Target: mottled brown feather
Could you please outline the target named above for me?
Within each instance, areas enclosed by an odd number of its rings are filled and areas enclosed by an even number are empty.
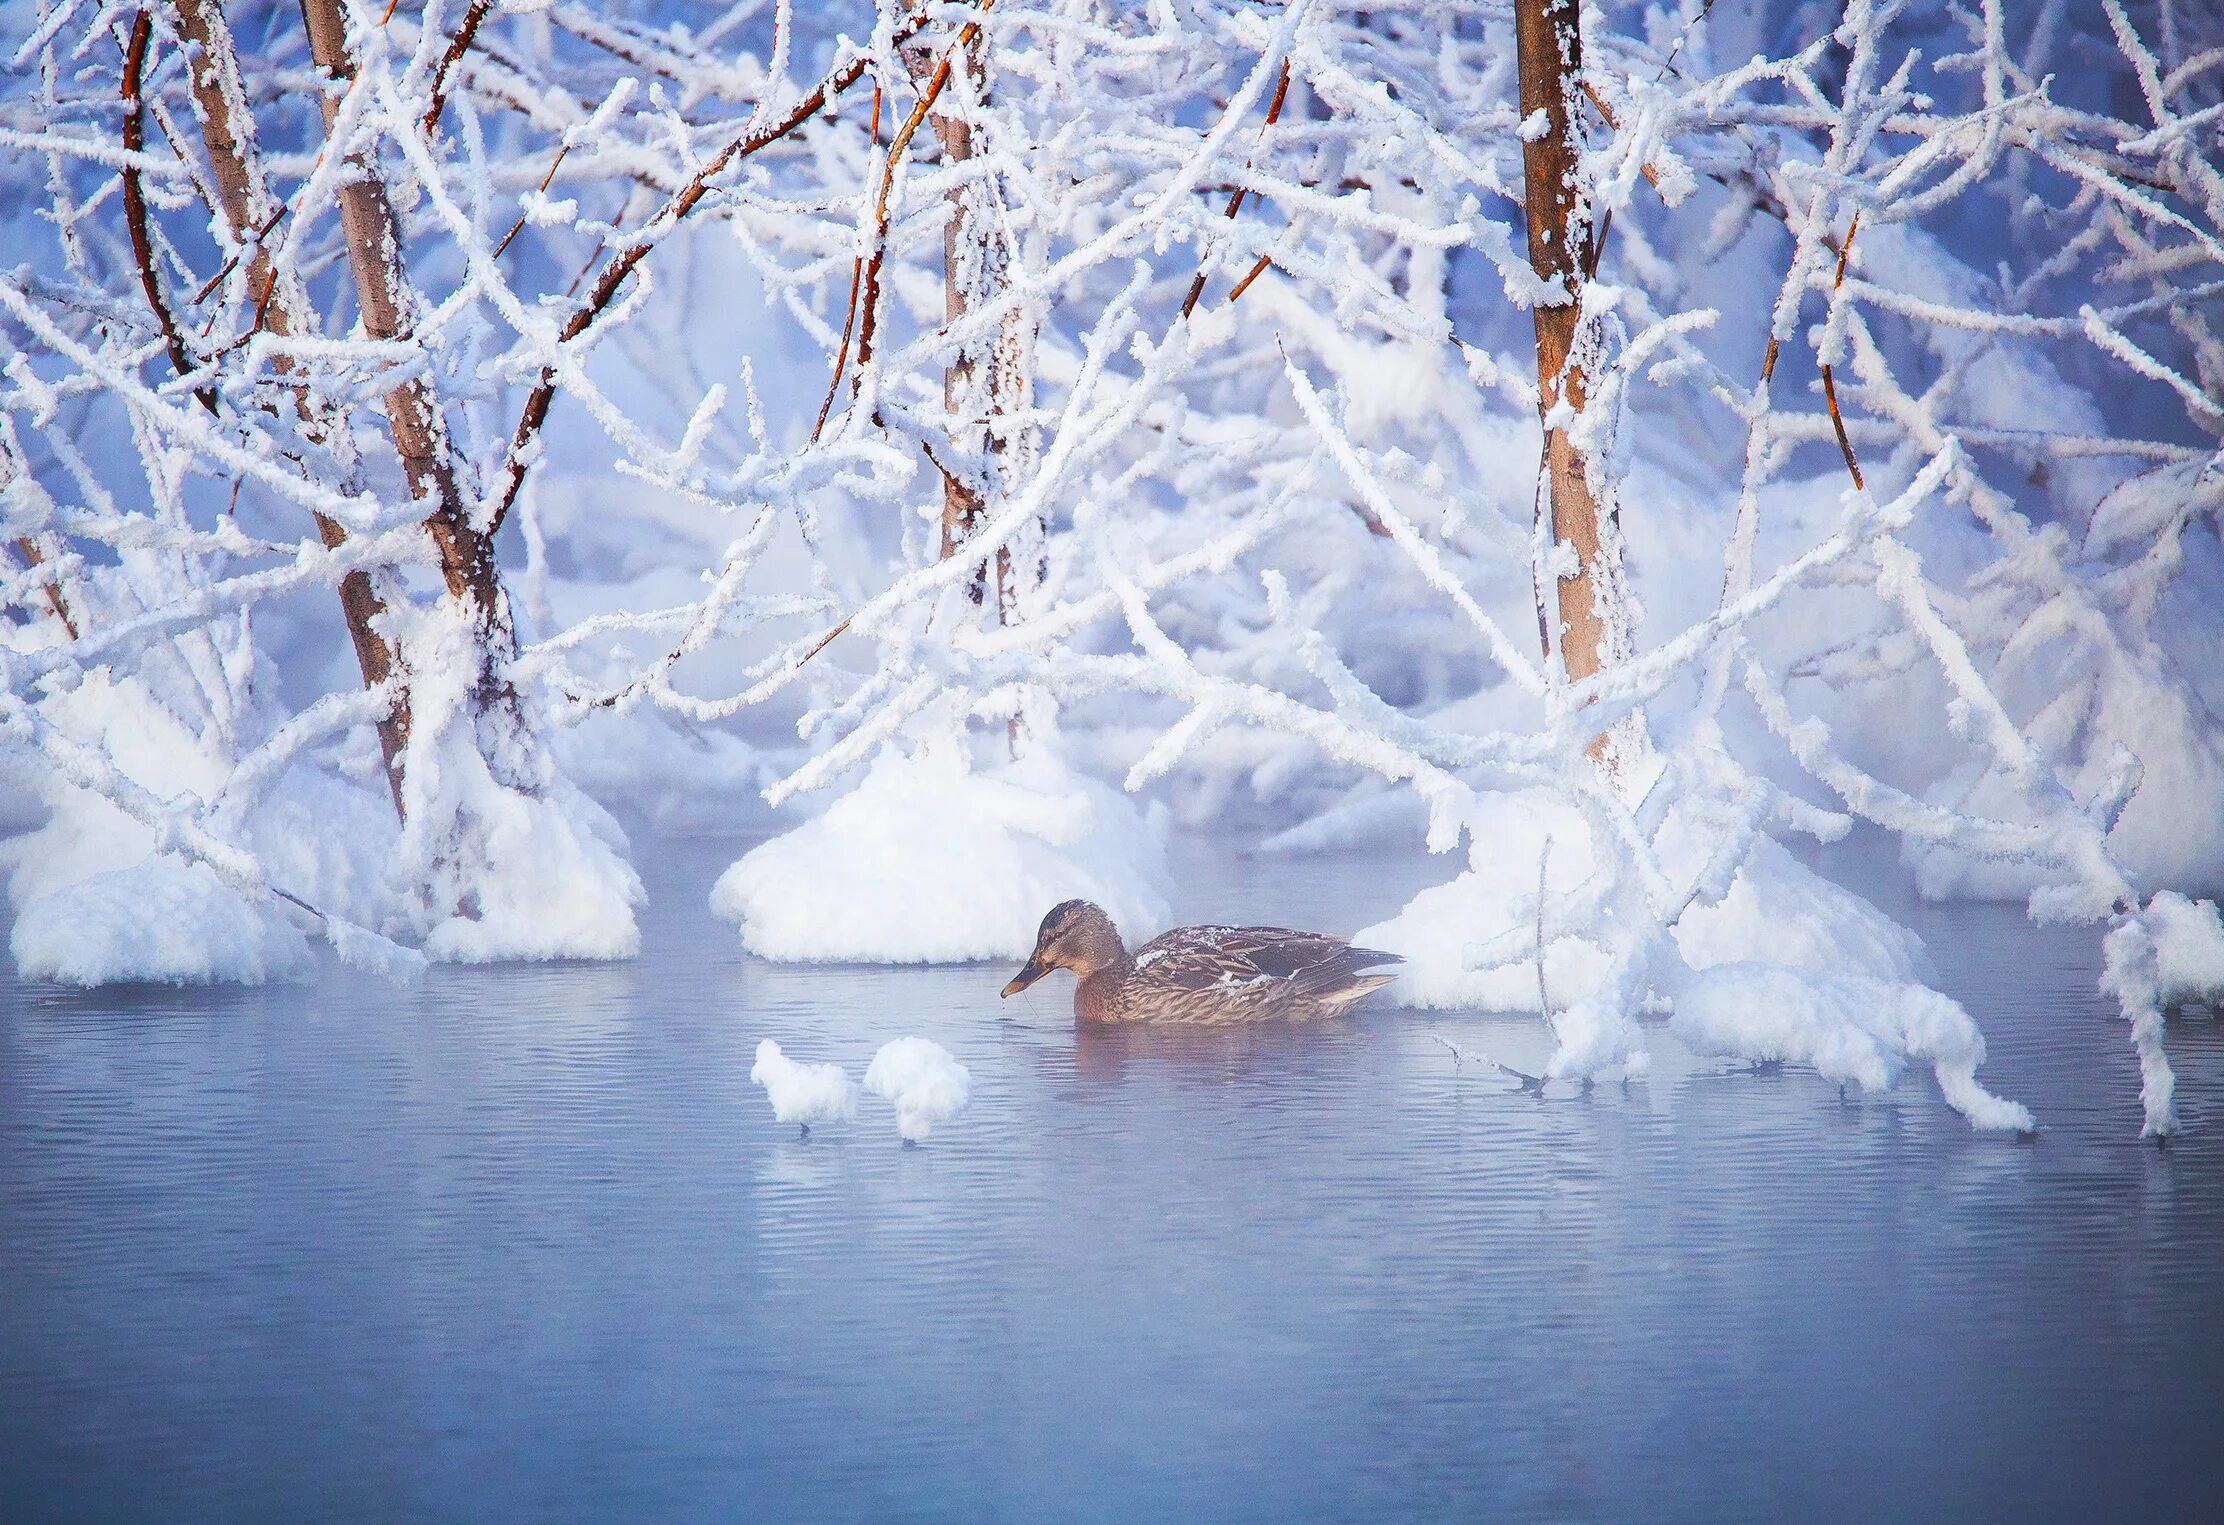
[[[1067,903],[1046,916],[1026,981],[1054,968],[1072,968],[1079,976],[1075,996],[1076,1017],[1093,1022],[1146,1021],[1199,1024],[1231,1024],[1273,1019],[1308,1019],[1335,1015],[1396,976],[1365,971],[1401,961],[1397,955],[1351,946],[1344,937],[1275,927],[1193,926],[1174,929],[1128,954],[1104,914],[1093,905]]]

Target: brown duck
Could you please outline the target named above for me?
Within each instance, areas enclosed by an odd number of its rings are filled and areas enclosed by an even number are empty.
[[[1060,967],[1076,973],[1075,1014],[1082,1021],[1229,1024],[1278,1018],[1307,1019],[1335,1015],[1397,977],[1391,973],[1365,973],[1374,966],[1403,962],[1397,955],[1350,946],[1347,938],[1271,927],[1191,926],[1168,931],[1129,954],[1108,915],[1089,901],[1069,900],[1052,909],[1043,920],[1032,956],[1001,992],[1007,999]]]

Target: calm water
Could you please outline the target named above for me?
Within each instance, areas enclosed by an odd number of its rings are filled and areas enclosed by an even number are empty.
[[[963,1518],[2212,1519],[2224,1517],[2216,1402],[2224,1393],[2224,1035],[2206,1019],[2171,1033],[2187,1135],[2165,1152],[2137,1142],[2136,1072],[2120,1025],[2092,994],[2094,944],[1989,907],[1909,912],[1993,1045],[1986,1082],[2034,1107],[2047,1131],[2028,1144],[1972,1135],[1920,1076],[1887,1098],[1844,1100],[1808,1072],[1756,1074],[1682,1056],[1661,1032],[1648,1084],[1539,1099],[1450,1058],[1433,1033],[1528,1067],[1548,1046],[1534,1021],[1376,1012],[1320,1029],[1076,1034],[1059,985],[1001,1004],[1002,970],[780,969],[748,960],[702,902],[734,844],[643,844],[656,895],[638,964],[439,972],[400,993],[332,973],[321,986],[258,991],[62,993],[0,981],[0,1516],[10,1520]],[[972,1067],[975,1104],[923,1148],[900,1148],[885,1106],[802,1141],[745,1081],[758,1038],[860,1069],[879,1041],[931,1035]],[[1442,860],[1193,865],[1184,912],[1356,927],[1448,867]]]

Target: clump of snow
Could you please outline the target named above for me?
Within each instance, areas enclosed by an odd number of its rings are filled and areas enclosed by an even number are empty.
[[[433,959],[460,961],[631,958],[639,949],[634,910],[644,891],[626,856],[625,837],[613,818],[558,773],[532,726],[472,697],[477,660],[469,613],[451,603],[410,615],[418,677],[412,691],[412,731],[404,778],[406,821],[393,870],[398,887],[423,885],[424,951]]]
[[[1555,1008],[1571,1008],[1599,994],[1614,965],[1607,952],[1588,932],[1598,924],[1586,901],[1596,873],[1592,828],[1577,809],[1542,790],[1482,796],[1470,823],[1469,868],[1448,882],[1422,891],[1392,919],[1357,932],[1354,941],[1406,957],[1391,999],[1408,1007],[1539,1012],[1536,959],[1540,862],[1545,889],[1543,982]],[[1755,838],[1724,895],[1712,905],[1695,899],[1673,925],[1675,950],[1692,970],[1738,962],[1761,962],[1917,984],[1932,976],[1920,939],[1861,898],[1819,876],[1771,838]],[[1695,873],[1698,853],[1685,847],[1672,819],[1656,844],[1670,869]]]
[[[912,1143],[929,1137],[935,1124],[954,1118],[969,1102],[970,1071],[941,1046],[926,1038],[910,1037],[895,1039],[879,1048],[865,1075],[864,1088],[890,1101],[896,1109],[899,1134]]]
[[[1088,898],[1103,907],[1131,942],[1161,930],[1168,922],[1161,829],[1128,798],[1069,768],[1050,745],[1038,741],[1008,765],[974,769],[953,746],[883,750],[859,785],[816,818],[750,851],[723,874],[709,899],[713,913],[738,925],[748,950],[773,960],[935,963],[1025,957],[1044,911],[1066,898]]]
[[[1450,881],[1419,892],[1396,916],[1355,933],[1353,943],[1400,955],[1406,960],[1388,998],[1410,1008],[1539,1011],[1536,959],[1536,896],[1542,861],[1548,901],[1543,962],[1547,988],[1555,1004],[1581,1001],[1599,988],[1608,974],[1609,958],[1596,943],[1555,924],[1548,903],[1588,879],[1593,867],[1591,831],[1579,812],[1542,790],[1486,796],[1470,823],[1469,867]]]
[[[9,946],[23,977],[88,987],[134,981],[180,984],[236,983],[252,985],[305,974],[313,963],[305,937],[271,903],[254,904],[223,883],[208,867],[159,854],[133,866],[100,873],[31,900],[18,915]]]
[[[2027,1108],[1989,1092],[1974,1078],[1986,1048],[1976,1024],[1956,1001],[1923,986],[1765,963],[1730,963],[1695,973],[1677,990],[1670,1030],[1697,1054],[1810,1064],[1828,1080],[1874,1092],[1891,1088],[1909,1060],[1929,1060],[1946,1102],[1980,1129],[2032,1132],[2036,1125]]]
[[[1686,908],[1673,929],[1677,945],[1687,966],[1697,971],[1728,963],[1758,962],[1908,984],[1927,983],[1935,975],[1920,938],[1866,901],[1807,868],[1779,843],[1766,837],[1755,840],[1726,895],[1712,906],[1697,902]]]
[[[777,1121],[797,1123],[807,1130],[814,1122],[851,1121],[857,1116],[858,1088],[842,1065],[831,1063],[806,1063],[789,1059],[774,1039],[760,1040],[749,1079],[766,1091]]]
[[[0,844],[0,870],[17,917],[9,948],[23,977],[88,986],[122,982],[258,984],[299,975],[312,964],[308,938],[279,902],[227,883],[207,867],[161,850],[154,829],[53,769],[29,767],[21,770],[22,796],[45,807],[43,822]],[[376,861],[395,833],[385,802],[303,760],[223,822],[281,886],[335,917],[377,920],[384,900]],[[170,800],[212,799],[223,791],[234,770],[223,728],[205,718],[191,725],[144,678],[95,669],[40,701],[40,713],[64,738],[103,754],[122,778]]]
[[[2224,921],[2215,902],[2193,900],[2171,891],[2155,895],[2145,909],[2144,919],[2157,951],[2159,999],[2167,1006],[2195,999],[2215,1006],[2224,995]]]

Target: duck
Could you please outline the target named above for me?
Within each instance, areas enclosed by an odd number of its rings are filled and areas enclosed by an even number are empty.
[[[1054,907],[1041,921],[1033,953],[1002,991],[1004,999],[1020,993],[1059,968],[1075,973],[1075,1019],[1092,1023],[1147,1022],[1231,1025],[1271,1019],[1314,1019],[1338,1015],[1398,976],[1368,970],[1404,961],[1396,954],[1352,946],[1345,937],[1277,927],[1202,925],[1179,927],[1147,942],[1130,955],[1109,915],[1086,900],[1068,900]]]

